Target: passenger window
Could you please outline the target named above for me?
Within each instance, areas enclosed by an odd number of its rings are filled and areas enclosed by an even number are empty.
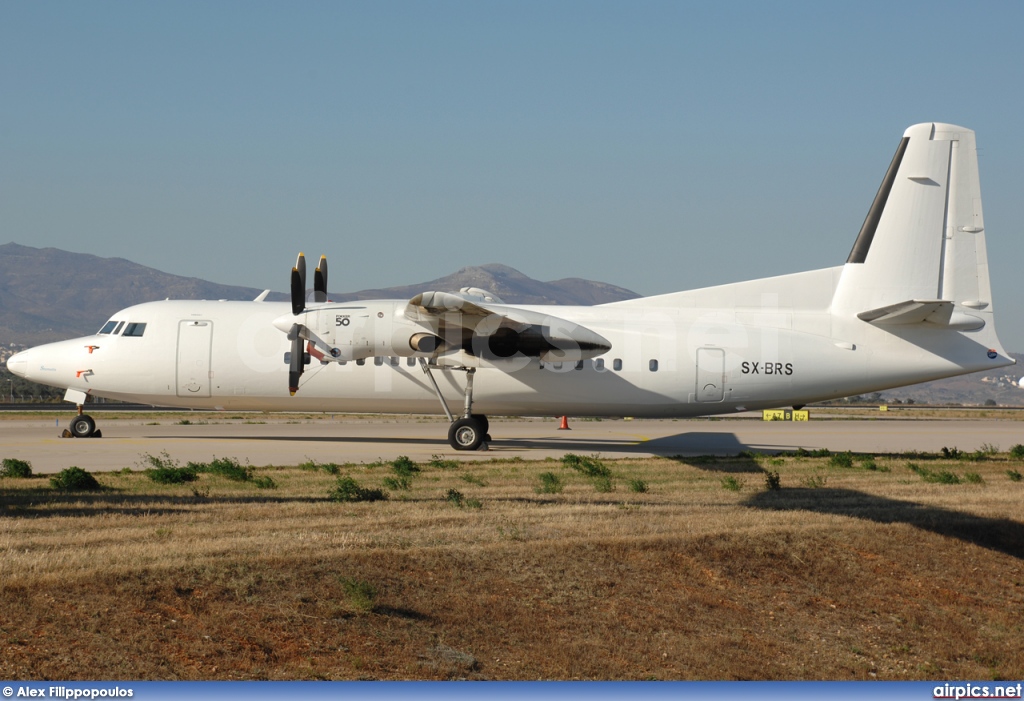
[[[378,356],[374,358],[374,364],[377,366],[382,366],[384,363],[385,358],[382,356]]]
[[[552,364],[552,368],[556,370],[561,370],[563,366],[563,362],[556,362]]]
[[[651,359],[649,362],[649,370],[652,372],[656,372],[658,369],[658,360],[656,359]]]
[[[391,357],[390,358],[390,365],[393,367],[398,367],[400,361],[399,357],[393,356]]]
[[[416,363],[416,358],[414,357],[408,357],[407,360],[407,366],[411,367],[415,367]]]
[[[124,331],[123,336],[128,337],[139,337],[143,336],[147,323],[136,323],[128,323]]]
[[[622,369],[622,360],[617,358],[613,360],[613,370],[617,371],[621,371]]]
[[[111,320],[106,323],[98,332],[98,334],[110,334],[114,329],[118,322]]]
[[[604,362],[604,358],[595,358],[593,362],[594,369],[598,371],[604,371],[605,369]]]
[[[584,360],[580,360],[575,363],[575,370],[582,370],[584,366]]]
[[[365,365],[365,358],[361,358],[356,360],[356,365],[361,366]]]

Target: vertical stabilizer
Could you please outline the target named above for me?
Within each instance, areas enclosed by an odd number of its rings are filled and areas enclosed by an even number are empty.
[[[998,348],[992,321],[992,306],[974,131],[940,122],[914,125],[906,131],[865,220],[841,276],[831,305],[834,313],[855,315],[869,323],[890,324],[922,323],[959,330],[978,331],[984,328],[992,346]],[[912,310],[925,309],[931,304],[932,314]]]

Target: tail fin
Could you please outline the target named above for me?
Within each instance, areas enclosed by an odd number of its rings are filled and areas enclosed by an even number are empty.
[[[833,312],[853,314],[872,324],[929,324],[961,330],[987,330],[991,347],[999,348],[993,327],[992,306],[974,131],[949,124],[925,123],[907,129],[870,209],[842,273],[833,298]]]

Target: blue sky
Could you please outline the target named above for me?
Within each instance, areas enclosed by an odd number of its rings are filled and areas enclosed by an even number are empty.
[[[467,265],[501,261],[539,279],[587,277],[654,294],[843,263],[904,128],[933,119],[961,124],[978,132],[986,225],[1000,335],[1010,350],[1024,350],[1024,277],[1016,271],[1024,260],[1024,41],[1024,4],[1017,2],[719,2],[171,2],[0,3],[0,240],[125,258],[175,274],[283,291],[296,251],[330,256],[333,291],[428,281]]]

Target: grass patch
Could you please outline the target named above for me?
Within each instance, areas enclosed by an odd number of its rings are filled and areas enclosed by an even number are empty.
[[[765,485],[768,490],[777,490],[781,489],[781,479],[778,471],[765,471]]]
[[[843,468],[848,469],[854,466],[853,456],[851,452],[847,451],[846,452],[838,453],[831,455],[829,461],[829,466],[835,468]]]
[[[32,476],[31,462],[14,458],[5,458],[0,465],[0,477],[13,478],[27,478]]]
[[[158,456],[147,454],[143,456],[143,462],[149,464],[148,468],[144,470],[144,474],[152,481],[161,484],[181,484],[198,480],[198,472],[191,464],[184,467],[179,466],[177,462],[171,459],[165,451]]]
[[[1006,473],[1009,479],[1014,482],[1020,482],[1024,477],[1020,471],[1012,469],[1008,469]]]
[[[739,479],[732,475],[727,475],[721,479],[721,485],[724,489],[737,492],[741,490],[744,484],[743,480]]]
[[[478,476],[469,473],[460,475],[460,479],[470,484],[483,487],[487,486],[487,482]]]
[[[237,459],[231,458],[214,458],[210,463],[199,463],[189,462],[186,467],[194,469],[197,473],[207,473],[221,476],[233,481],[242,482],[247,482],[253,480],[253,467],[241,465]]]
[[[60,491],[100,491],[102,487],[92,474],[76,466],[72,466],[65,469],[49,479],[53,488]]]
[[[442,455],[433,454],[428,464],[429,467],[437,469],[455,469],[459,467],[459,462],[452,459],[445,459]]]
[[[598,477],[611,478],[611,470],[596,456],[582,456],[569,453],[564,455],[561,459],[563,466],[577,471],[589,477]]]
[[[310,471],[317,471],[321,470],[332,475],[340,474],[341,466],[333,462],[323,463],[319,463],[311,459],[297,465],[299,469]]]
[[[600,493],[609,493],[614,491],[614,484],[609,476],[600,476],[592,478],[592,482],[595,490]]]
[[[632,478],[627,481],[627,486],[630,491],[636,493],[647,493],[649,490],[649,486],[647,482],[642,479],[636,478]]]
[[[368,502],[383,501],[389,498],[387,493],[380,489],[365,488],[360,485],[352,477],[344,476],[338,478],[336,486],[328,495],[332,501],[341,502]]]
[[[967,483],[974,484],[983,484],[984,480],[980,474],[973,472],[966,472],[964,475],[964,479]]]
[[[907,468],[922,478],[922,480],[929,483],[946,484],[953,485],[962,483],[960,477],[956,474],[948,470],[933,470],[922,467],[914,463],[908,463]]]
[[[376,604],[377,590],[373,585],[365,581],[353,578],[340,578],[339,581],[344,592],[347,602],[351,608],[360,613],[372,613]]]
[[[1020,460],[1024,459],[1024,445],[1020,444],[1016,444],[1010,448],[1009,454],[1012,459]]]
[[[263,475],[265,476],[254,477],[252,481],[253,485],[260,489],[276,489],[278,485],[276,483],[269,475]]]
[[[546,494],[555,494],[560,493],[564,490],[564,485],[559,477],[554,472],[544,472],[539,475],[540,485],[536,490],[537,493]]]

